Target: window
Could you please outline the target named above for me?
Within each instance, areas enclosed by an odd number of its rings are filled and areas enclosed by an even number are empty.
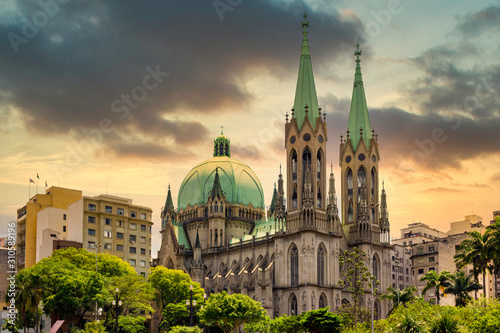
[[[395,280],[395,274],[392,274],[392,279]]]
[[[140,274],[143,278],[144,277],[146,276],[145,272],[140,272]],[[144,310],[141,310],[142,313]]]
[[[423,274],[424,273],[424,269],[422,268],[420,269],[418,269],[418,274]]]
[[[292,296],[290,300],[290,315],[295,315],[299,314],[297,313],[298,309],[297,304],[297,299],[295,295],[293,293]]]
[[[149,238],[149,244],[151,244],[151,238]]]
[[[317,281],[318,285],[324,285],[325,281],[324,282],[325,270],[325,253],[324,249],[321,245],[319,248],[318,246],[317,257]]]
[[[88,229],[88,235],[93,236],[95,236],[95,229]]]
[[[104,233],[104,237],[107,238],[111,238],[112,236],[112,231],[105,230]]]
[[[131,211],[130,213],[130,217],[135,218],[137,217],[137,212]]]
[[[131,243],[135,243],[136,241],[136,235],[131,235],[130,234],[129,239]]]
[[[419,254],[423,254],[424,252],[424,251],[423,247],[419,247],[417,250],[418,255]]]
[[[411,240],[410,242],[409,240],[409,244],[411,247],[413,242]]]
[[[290,254],[291,274],[291,286],[297,286],[298,284],[299,275],[298,258],[298,249],[295,244],[294,244]]]
[[[403,244],[403,246],[406,246],[406,241],[404,241]]]
[[[142,255],[146,255],[146,249],[145,248],[141,248],[140,253]]]
[[[130,229],[132,230],[136,230],[137,228],[137,224],[135,223],[130,223]]]
[[[430,253],[434,253],[434,246],[429,246],[428,251]]]
[[[430,266],[429,271],[435,271],[435,267],[431,267]]]
[[[152,227],[150,225],[149,229],[149,233],[152,233]]]
[[[107,250],[112,250],[112,244],[110,243],[105,243],[104,245],[104,249]]]
[[[319,301],[319,308],[325,308],[327,305],[326,298],[324,294],[321,294]]]
[[[141,229],[139,230],[144,231],[148,230],[146,229],[146,225],[142,224],[141,225]]]
[[[435,257],[429,257],[429,262],[435,262]]]
[[[105,218],[105,224],[107,225],[111,225],[111,219],[107,218]]]
[[[93,249],[97,248],[96,247],[96,243],[92,241],[88,241],[88,248]]]
[[[119,251],[123,251],[123,245],[121,245],[117,244],[116,246],[116,250]]]
[[[144,260],[140,260],[140,267],[146,267],[146,261]]]
[[[105,206],[105,212],[108,213],[112,213],[112,207],[110,206]]]
[[[422,264],[424,261],[424,259],[422,258],[418,258],[417,262],[418,264]]]
[[[88,222],[91,223],[95,223],[96,221],[96,217],[94,216],[88,216]]]
[[[123,227],[124,225],[123,221],[121,220],[117,220],[117,227]]]
[[[124,235],[123,233],[119,232],[116,233],[116,238],[119,239],[123,239]]]
[[[94,204],[88,204],[88,210],[91,211],[96,211],[96,205]]]
[[[63,232],[66,232],[67,228],[66,230],[66,226],[63,226]]]
[[[141,219],[146,219],[146,213],[141,213]]]
[[[143,244],[147,243],[146,242],[146,237],[142,236],[141,237],[140,242]]]
[[[135,266],[136,264],[136,259],[131,259],[129,260],[130,264],[130,265]]]
[[[66,214],[63,214],[63,220],[66,220],[67,218]]]
[[[124,215],[124,209],[122,208],[117,208],[117,214],[120,215]]]
[[[136,252],[136,247],[130,247],[129,250],[129,252],[135,254]]]

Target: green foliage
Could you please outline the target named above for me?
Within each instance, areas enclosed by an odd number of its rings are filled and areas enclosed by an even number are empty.
[[[285,315],[278,317],[271,321],[271,332],[276,333],[282,332],[293,333],[299,333],[304,331],[301,321],[301,316],[290,316]]]
[[[424,333],[426,330],[425,322],[417,317],[417,316],[410,312],[406,309],[404,313],[401,314],[400,320],[390,332],[397,333]]]
[[[347,288],[347,290],[351,292],[351,296],[353,300],[353,312],[354,326],[356,326],[358,321],[358,306],[361,298],[365,293],[367,288],[372,289],[373,283],[376,277],[370,273],[370,270],[365,266],[365,261],[369,261],[365,252],[356,247],[355,247],[352,252],[346,251],[339,258],[341,273],[342,277],[338,283],[341,287]]]
[[[174,324],[177,325],[189,325],[189,316],[184,321],[180,321],[181,317],[181,307],[187,310],[185,302],[190,298],[190,285],[193,285],[193,301],[197,302],[196,310],[198,311],[204,301],[204,292],[199,283],[192,281],[189,275],[179,270],[174,270],[161,266],[153,267],[148,279],[155,292],[156,303],[162,314],[160,327],[167,328]],[[174,304],[178,306],[174,309],[180,310],[172,313],[165,311],[166,307],[170,304]]]
[[[439,273],[433,270],[431,270],[421,277],[420,281],[427,281],[426,285],[422,291],[422,294],[425,294],[426,290],[435,289],[437,301],[438,306],[440,302],[440,298],[442,295],[442,290],[443,290],[450,285],[452,277],[451,273],[449,271],[445,270]]]
[[[119,330],[123,332],[132,333],[147,333],[148,329],[146,328],[145,323],[146,319],[144,317],[140,316],[120,316],[118,320],[118,322]]]
[[[457,317],[460,318],[462,324],[469,329],[470,333],[493,333],[500,332],[500,302],[496,299],[489,299],[481,298],[480,300],[469,303],[467,307],[461,308]]]
[[[464,333],[464,328],[460,323],[458,318],[450,311],[444,311],[441,315],[437,317],[435,321],[430,324],[429,333]]]
[[[371,311],[368,309],[363,307],[359,307],[358,306],[356,310],[351,304],[345,304],[339,308],[335,309],[334,314],[335,313],[340,317],[341,327],[345,330],[349,328],[358,327],[354,324],[359,323],[371,323]],[[355,322],[356,317],[356,323]]]
[[[260,303],[251,299],[248,295],[238,294],[228,295],[224,290],[222,293],[212,294],[207,301],[203,309],[199,310],[199,316],[201,323],[205,324],[208,326],[216,326],[228,333],[236,330],[242,325],[249,323],[254,323],[264,319],[266,316],[266,312],[262,307]]]
[[[381,296],[382,299],[386,299],[392,302],[392,307],[389,312],[389,316],[400,304],[405,305],[409,302],[415,299],[415,294],[417,290],[415,286],[409,286],[403,290],[395,289],[392,287],[388,287],[386,293]]]
[[[80,332],[84,333],[107,333],[104,327],[100,322],[93,321],[85,324],[84,329],[84,330]]]
[[[257,322],[249,323],[244,325],[244,332],[247,333],[266,333],[277,332],[275,331],[271,331],[271,323],[275,320],[271,320],[267,315],[264,319]],[[282,332],[284,331],[279,331]]]
[[[466,275],[465,271],[456,271],[452,276],[452,283],[445,288],[445,293],[452,293],[455,297],[455,306],[466,306],[466,304],[472,300],[472,298],[469,293],[481,289],[482,287],[480,284],[473,280],[472,280],[470,275]]]
[[[339,316],[335,314],[328,311],[330,307],[316,310],[312,310],[304,313],[301,315],[300,322],[306,331],[312,333],[340,333],[340,329],[341,325]]]
[[[196,326],[192,327],[186,326],[175,326],[169,331],[167,332],[172,333],[202,333],[202,329]]]
[[[439,313],[441,307],[429,303],[420,298],[418,298],[406,304],[406,307],[400,306],[395,309],[387,319],[377,321],[375,324],[376,332],[384,333],[387,332],[405,332],[404,329],[414,329],[414,332],[421,332],[425,327],[427,322],[433,322]]]
[[[170,303],[172,304],[167,304],[163,310],[163,319],[159,327],[168,331],[175,326],[181,326],[186,325],[189,321],[189,313],[186,305],[181,303],[177,304]]]

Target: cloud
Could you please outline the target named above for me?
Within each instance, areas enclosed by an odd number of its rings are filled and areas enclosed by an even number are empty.
[[[484,9],[480,11],[473,13],[469,13],[463,16],[458,16],[459,22],[456,28],[456,31],[469,38],[476,37],[481,34],[486,30],[498,30],[500,23],[500,6],[489,6]]]
[[[250,108],[255,97],[245,88],[245,78],[256,68],[266,68],[271,75],[281,78],[294,76],[300,50],[301,31],[299,23],[303,9],[309,7],[302,1],[295,1],[285,6],[269,1],[245,1],[230,11],[225,12],[222,22],[211,1],[178,2],[158,1],[141,2],[129,0],[117,2],[100,1],[74,2],[59,6],[58,12],[23,43],[17,45],[19,52],[15,53],[12,45],[6,37],[0,43],[0,106],[22,110],[25,126],[34,134],[48,136],[73,133],[77,126],[88,130],[97,129],[103,119],[109,119],[118,132],[126,132],[133,128],[146,145],[170,138],[187,146],[199,143],[208,132],[204,124],[192,120],[224,112],[240,112]],[[356,19],[347,20],[334,11],[327,13],[313,11],[309,14],[311,38],[310,44],[314,51],[314,61],[319,66],[341,51],[339,45],[343,42],[351,44],[355,36]],[[16,15],[0,24],[0,36],[14,33],[23,38],[26,27],[42,9],[38,3],[19,2],[11,6]],[[122,147],[123,135],[107,136],[110,148]],[[167,73],[159,78],[151,72]]]
[[[500,172],[496,172],[491,178],[491,181],[494,182],[500,182]]]
[[[463,191],[458,189],[452,188],[440,187],[436,187],[434,188],[430,188],[420,192],[425,193],[452,193],[463,192]]]

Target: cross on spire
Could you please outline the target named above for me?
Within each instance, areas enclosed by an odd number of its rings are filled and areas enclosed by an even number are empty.
[[[356,57],[356,61],[359,65],[360,60],[361,61],[359,57],[362,53],[362,50],[359,49],[359,40],[356,45],[356,52],[355,50],[354,54]]]
[[[224,128],[222,124],[221,126],[221,135],[223,135],[223,128]]]

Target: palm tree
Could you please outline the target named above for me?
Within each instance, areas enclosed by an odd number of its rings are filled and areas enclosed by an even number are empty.
[[[494,276],[494,298],[496,298],[498,294],[497,283],[496,284],[497,278],[500,274],[500,217],[496,217],[495,222],[487,227],[487,233],[489,233],[490,241],[490,246],[492,263],[490,267],[490,271],[492,271]]]
[[[460,307],[466,306],[466,305],[472,298],[469,293],[473,291],[479,290],[483,287],[476,281],[471,279],[471,275],[467,275],[465,271],[456,271],[452,276],[452,281],[450,285],[445,288],[444,292],[452,294],[455,296],[455,306]]]
[[[474,268],[474,276],[477,282],[478,280],[478,273],[481,272],[483,280],[483,295],[486,295],[486,270],[490,271],[489,263],[492,257],[491,243],[492,239],[489,232],[482,234],[476,231],[473,231],[468,233],[472,238],[465,239],[459,246],[460,253],[456,254],[454,257],[456,263],[459,269],[464,267],[468,264],[472,263]]]
[[[392,302],[392,307],[388,314],[388,315],[392,313],[392,311],[396,309],[400,304],[404,305],[409,302],[415,299],[415,294],[417,290],[415,286],[407,286],[404,290],[396,289],[392,287],[388,287],[386,293],[381,296],[382,299],[386,299]]]
[[[438,306],[440,302],[440,295],[441,297],[440,290],[446,288],[450,283],[451,277],[451,273],[446,270],[439,273],[433,270],[431,270],[422,277],[419,281],[428,281],[422,292],[423,295],[428,290],[434,288],[436,292]]]

